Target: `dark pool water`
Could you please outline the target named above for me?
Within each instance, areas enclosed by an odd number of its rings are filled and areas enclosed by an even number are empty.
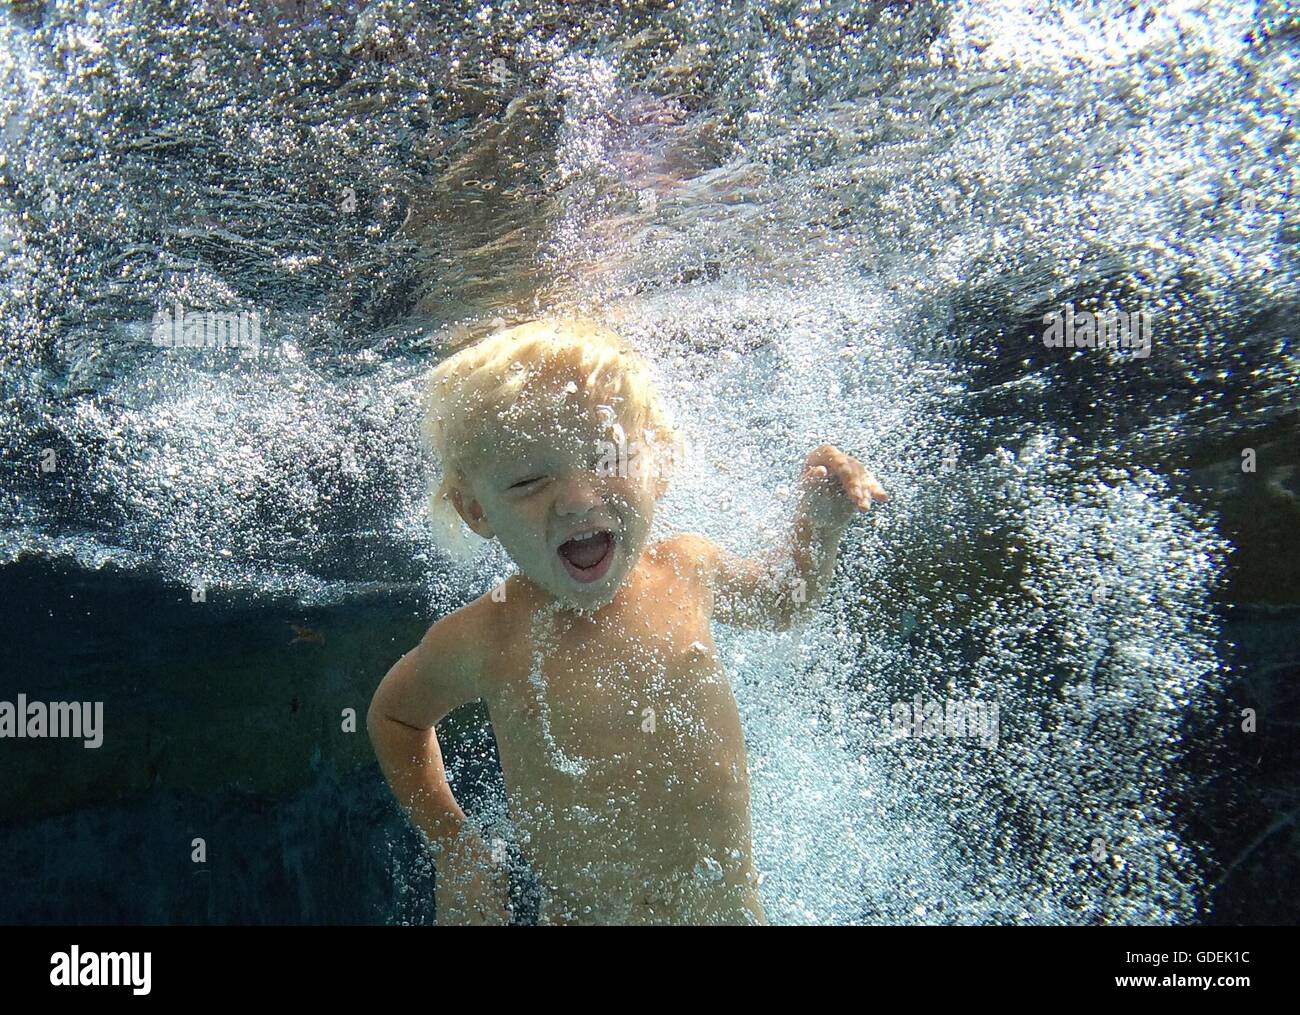
[[[433,545],[423,514],[430,468],[417,438],[421,375],[453,345],[505,322],[574,309],[606,319],[647,352],[694,453],[661,511],[664,530],[693,529],[752,552],[781,526],[802,455],[829,439],[862,458],[894,494],[888,511],[849,532],[831,599],[810,628],[794,636],[717,633],[741,708],[753,774],[756,855],[772,920],[785,923],[1293,923],[1300,912],[1300,543],[1294,72],[1299,22],[1285,3],[950,3],[414,4],[94,3],[13,3],[0,16],[0,363],[4,402],[0,483],[0,699],[103,701],[105,743],[0,739],[0,923],[430,923],[433,873],[382,780],[364,731],[364,711],[382,675],[435,619],[483,592],[511,566],[499,549],[459,563]],[[997,751],[882,739],[880,717],[917,694],[997,700],[1003,720]],[[458,796],[471,811],[500,812],[503,788],[484,711],[475,705],[440,728]],[[1047,345],[1044,323],[1064,310],[1150,314],[1149,356]],[[189,312],[258,315],[256,351],[160,347],[155,316],[178,305]],[[518,865],[519,922],[531,918],[528,870]]]

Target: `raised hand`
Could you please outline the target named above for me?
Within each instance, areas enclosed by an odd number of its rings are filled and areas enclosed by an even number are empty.
[[[877,479],[858,461],[831,444],[823,444],[811,451],[807,457],[801,479],[805,504],[819,522],[830,524],[845,524],[859,511],[866,512],[874,501],[886,502],[889,498]]]

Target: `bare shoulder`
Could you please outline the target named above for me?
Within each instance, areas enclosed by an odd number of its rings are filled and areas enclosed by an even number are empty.
[[[656,544],[653,549],[655,556],[682,577],[710,582],[721,551],[717,544],[707,537],[696,533],[687,532],[677,534]]]
[[[719,550],[717,544],[707,537],[697,533],[687,532],[676,534],[656,544],[655,549],[664,553],[693,559],[696,563],[705,564],[715,558]]]
[[[482,617],[476,603],[471,603],[434,622],[427,630],[421,641],[394,664],[379,685],[372,701],[371,712],[415,728],[429,729],[454,708],[481,696],[481,676],[484,669],[482,647]]]
[[[511,580],[497,586],[448,616],[444,621],[456,620],[454,637],[464,658],[475,674],[476,687],[481,695],[484,680],[499,668],[491,664],[493,657],[514,640],[517,619],[525,605],[521,591]]]

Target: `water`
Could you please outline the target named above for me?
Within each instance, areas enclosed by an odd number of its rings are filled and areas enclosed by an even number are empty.
[[[100,694],[133,735],[43,786],[7,789],[8,839],[37,868],[5,919],[427,920],[427,874],[386,801],[363,736],[337,729],[429,621],[484,591],[511,567],[500,551],[454,563],[435,550],[422,521],[428,469],[417,440],[419,378],[444,347],[505,322],[563,308],[602,316],[649,354],[691,453],[657,520],[752,552],[777,534],[806,451],[832,440],[875,470],[893,498],[847,536],[832,598],[799,634],[715,633],[742,710],[752,771],[756,861],[773,922],[1157,923],[1294,914],[1295,761],[1286,739],[1297,627],[1295,349],[1295,8],[1283,3],[981,3],[947,4],[292,4],[277,17],[259,4],[23,3],[4,13],[0,230],[5,452],[0,547],[23,653],[6,675],[3,697]],[[154,901],[50,902],[76,877],[33,848],[85,829],[80,856],[124,841],[187,861],[191,827],[220,827],[227,857],[269,848],[238,816],[253,793],[277,818],[269,872],[214,868],[216,887],[150,888]],[[1150,315],[1151,354],[1047,347],[1044,317],[1069,307]],[[152,343],[154,313],[175,306],[259,316],[259,350],[162,349]],[[998,744],[895,736],[891,709],[916,698],[997,703]],[[501,808],[481,712],[466,710],[448,732],[458,789],[486,812]],[[319,808],[386,825],[384,841],[312,846]],[[357,910],[340,911],[318,880],[342,869],[367,886]],[[296,891],[262,904],[249,879],[276,885],[276,862]],[[1240,708],[1259,708],[1260,732],[1240,733]],[[44,765],[28,744],[19,771]]]

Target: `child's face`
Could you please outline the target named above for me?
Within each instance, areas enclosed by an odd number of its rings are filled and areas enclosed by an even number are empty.
[[[488,538],[495,536],[526,577],[564,603],[576,609],[592,610],[610,602],[634,567],[647,541],[655,505],[656,482],[649,470],[627,469],[627,476],[608,475],[609,447],[615,440],[608,408],[601,412],[591,398],[573,392],[560,404],[524,406],[474,440],[466,483],[453,492],[453,502],[472,529]],[[637,435],[627,434],[629,446]]]

